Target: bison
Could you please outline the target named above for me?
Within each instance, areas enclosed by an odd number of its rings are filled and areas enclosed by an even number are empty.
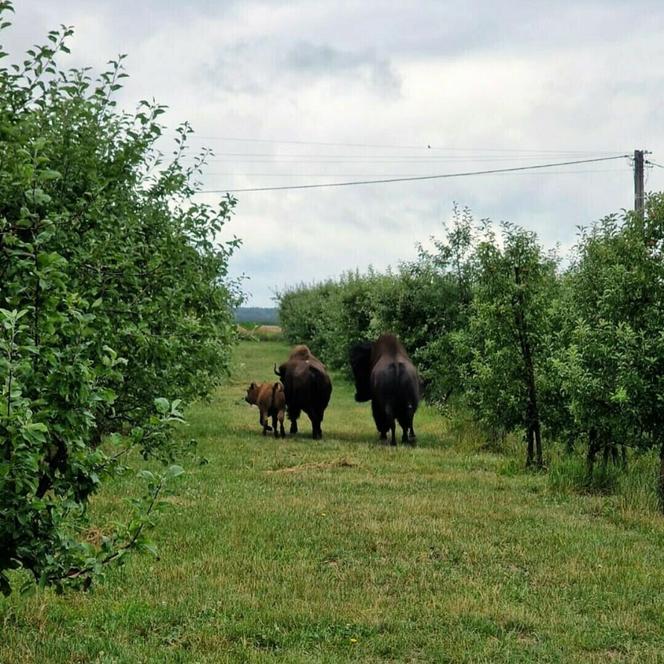
[[[416,438],[412,422],[420,399],[420,380],[416,369],[399,340],[393,334],[383,334],[374,342],[356,343],[350,350],[350,363],[354,376],[356,388],[355,400],[359,402],[371,400],[373,417],[381,440],[387,440],[387,430],[391,430],[391,444],[396,446],[395,429],[395,418],[403,429],[402,442],[414,445]]]
[[[249,404],[257,405],[259,409],[259,421],[263,431],[263,435],[266,435],[267,431],[274,430],[274,437],[278,437],[277,421],[280,426],[281,437],[285,437],[284,423],[285,405],[285,396],[284,389],[281,383],[277,382],[271,383],[266,382],[259,384],[252,382],[248,389],[245,399]],[[268,420],[271,416],[272,422],[272,427],[269,426]]]
[[[312,354],[308,347],[304,345],[298,345],[292,351],[287,361],[281,364],[278,369],[275,363],[274,371],[280,378],[284,386],[288,416],[291,422],[290,433],[293,434],[298,432],[297,420],[303,410],[307,414],[312,424],[313,440],[322,438],[321,424],[323,420],[324,412],[329,402],[332,390],[332,384],[324,364]]]

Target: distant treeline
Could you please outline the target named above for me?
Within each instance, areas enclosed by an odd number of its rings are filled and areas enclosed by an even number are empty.
[[[279,311],[277,308],[259,307],[240,307],[235,310],[235,318],[236,322],[241,323],[272,324],[279,324]]]
[[[595,459],[625,464],[627,447],[639,452],[654,448],[662,455],[658,490],[664,500],[664,194],[650,197],[644,217],[629,212],[610,216],[579,232],[577,244],[564,269],[555,251],[545,251],[534,233],[506,223],[497,230],[488,222],[477,225],[467,210],[456,210],[444,239],[433,239],[433,250],[419,249],[418,258],[386,273],[348,273],[336,280],[294,287],[280,295],[280,319],[289,342],[305,342],[333,368],[347,368],[348,349],[353,342],[374,338],[383,331],[395,332],[404,342],[423,376],[429,401],[464,406],[495,440],[510,432],[523,432],[527,445],[527,464],[542,466],[542,438],[563,443],[569,450],[584,444],[588,477],[592,479]]]

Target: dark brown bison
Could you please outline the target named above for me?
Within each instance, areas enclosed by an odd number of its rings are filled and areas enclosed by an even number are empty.
[[[350,362],[354,376],[356,388],[355,400],[361,402],[371,400],[373,415],[381,440],[387,440],[387,430],[391,430],[391,444],[396,446],[395,429],[395,419],[403,429],[402,442],[414,444],[416,439],[412,421],[420,399],[420,380],[416,369],[402,345],[394,335],[384,333],[374,342],[357,343],[350,349]]]
[[[252,382],[248,389],[245,399],[249,404],[257,405],[259,409],[259,421],[263,431],[263,435],[266,435],[267,431],[273,430],[276,438],[278,435],[277,423],[279,423],[281,436],[285,438],[284,422],[285,406],[286,408],[284,388],[282,384],[278,382],[270,383],[266,382],[259,384]],[[268,421],[270,417],[272,420],[272,427],[270,427]]]
[[[291,422],[290,433],[298,433],[297,420],[303,410],[307,414],[312,424],[313,438],[318,439],[322,438],[321,424],[323,420],[324,412],[329,402],[332,390],[332,386],[330,378],[323,363],[311,353],[308,347],[304,345],[298,345],[292,351],[287,361],[280,365],[277,369],[275,364],[275,373],[279,376],[284,386],[288,416]]]

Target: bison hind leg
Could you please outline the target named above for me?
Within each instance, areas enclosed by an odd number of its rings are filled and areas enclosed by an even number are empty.
[[[297,420],[301,414],[301,410],[297,409],[290,409],[288,412],[288,417],[291,422],[290,429],[290,434],[298,434],[298,429]]]
[[[412,420],[412,416],[407,415],[404,417],[399,417],[399,423],[403,431],[402,438],[402,443],[406,444],[407,443],[415,446],[416,437],[413,429]]]
[[[387,440],[387,433],[390,427],[389,423],[385,415],[384,408],[377,400],[373,399],[372,402],[372,414],[381,441]]]
[[[322,422],[324,418],[324,409],[321,409],[316,413],[315,418],[312,422],[312,425],[316,431],[317,437],[319,440],[323,438],[322,427]]]

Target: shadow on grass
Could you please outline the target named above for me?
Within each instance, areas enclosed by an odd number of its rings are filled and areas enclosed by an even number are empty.
[[[389,441],[381,441],[377,432],[373,434],[366,434],[359,432],[342,431],[323,428],[323,437],[321,441],[313,440],[310,425],[299,426],[299,431],[295,434],[289,433],[289,425],[285,424],[286,434],[285,438],[278,437],[277,441],[301,442],[309,444],[319,444],[333,443],[352,444],[360,446],[366,446],[391,448]],[[400,436],[397,436],[397,443],[394,447],[435,449],[444,447],[435,436],[426,435],[419,437],[415,445],[401,442]],[[254,424],[242,424],[235,429],[237,434],[245,435],[251,438],[263,438],[262,432],[258,423]],[[274,438],[273,433],[269,431],[264,438]]]

